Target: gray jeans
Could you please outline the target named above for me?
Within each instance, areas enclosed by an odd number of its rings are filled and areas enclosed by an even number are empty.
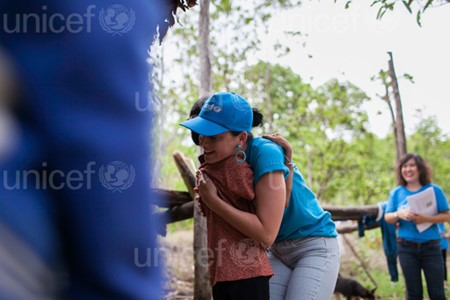
[[[269,254],[269,260],[275,274],[270,281],[270,300],[283,299],[289,300],[293,299],[310,300],[327,300],[332,298],[340,266],[340,252],[337,240],[336,238],[314,237],[308,237],[299,239],[285,240],[275,244],[271,248]]]

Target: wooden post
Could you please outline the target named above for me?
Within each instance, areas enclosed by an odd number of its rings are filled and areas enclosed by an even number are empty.
[[[191,159],[187,158],[180,152],[176,151],[173,155],[176,165],[185,184],[192,199],[194,199],[195,194],[194,189],[196,185],[195,168],[193,163]]]
[[[209,280],[208,271],[207,248],[206,225],[206,219],[201,215],[197,205],[191,204],[185,204],[193,208],[194,220],[194,243],[193,247],[194,257],[194,271],[195,275],[194,290],[194,299],[204,300],[208,300],[212,298],[212,293]],[[193,190],[196,184],[194,165],[191,159],[186,158],[181,152],[175,152],[173,155],[177,166],[184,182],[187,187],[192,199],[196,196]]]

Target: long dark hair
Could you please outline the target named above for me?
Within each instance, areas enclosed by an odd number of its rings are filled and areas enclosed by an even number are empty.
[[[202,97],[197,100],[193,105],[190,111],[189,118],[187,119],[191,119],[194,118],[200,114],[201,109],[205,103],[210,97],[211,96],[205,96],[207,97]],[[256,108],[252,108],[253,116],[253,120],[252,127],[257,127],[262,125],[263,123],[263,116],[261,112]],[[191,137],[193,141],[196,145],[199,145],[199,134],[193,131],[191,131]],[[231,134],[235,136],[239,135],[240,132],[236,132],[232,131]],[[252,133],[249,133],[247,141],[254,137],[253,136]]]
[[[419,173],[419,181],[421,185],[425,185],[431,183],[431,168],[427,162],[420,155],[412,153],[408,153],[400,159],[397,165],[396,170],[397,181],[398,185],[406,186],[407,184],[406,180],[403,177],[401,173],[402,168],[410,159],[414,159],[416,163]]]

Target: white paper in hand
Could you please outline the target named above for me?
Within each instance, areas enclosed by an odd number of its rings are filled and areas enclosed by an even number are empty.
[[[434,191],[433,186],[421,192],[407,197],[406,198],[412,211],[418,213],[425,215],[435,215],[438,213],[437,209],[437,205]],[[434,224],[432,223],[422,223],[420,224],[416,224],[416,227],[419,232],[422,232]]]

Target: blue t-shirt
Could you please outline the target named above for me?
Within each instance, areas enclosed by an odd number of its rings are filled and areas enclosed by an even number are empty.
[[[398,186],[391,191],[389,197],[386,212],[393,212],[407,208],[410,208],[406,197],[422,192],[428,188],[433,187],[436,199],[437,209],[439,213],[449,210],[449,206],[444,193],[441,188],[433,184],[426,184],[417,191],[413,192],[408,190],[405,186]],[[434,224],[422,232],[418,231],[414,222],[401,219],[399,219],[400,225],[397,233],[398,237],[409,241],[418,242],[425,242],[427,241],[441,239],[439,229],[437,224]]]
[[[297,167],[294,167],[294,174],[292,191],[288,206],[284,211],[282,223],[275,242],[290,239],[301,238],[311,236],[333,237],[337,236],[335,225],[331,218],[331,214],[323,210],[319,204],[315,194],[307,187],[306,183]],[[264,174],[277,171],[283,171],[286,179],[289,174],[289,170],[284,163],[284,154],[282,148],[278,145],[266,139],[260,138],[253,138],[246,149],[247,161],[251,166],[254,172],[254,186]]]

